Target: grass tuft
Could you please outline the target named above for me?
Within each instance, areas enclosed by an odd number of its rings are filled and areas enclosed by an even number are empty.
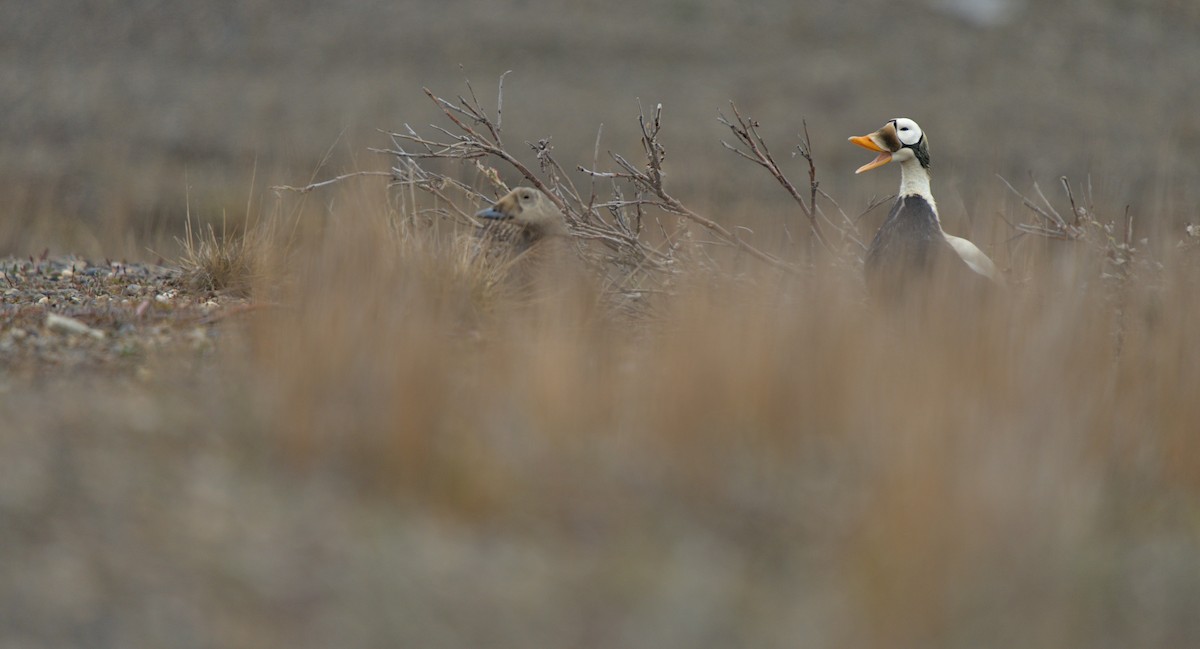
[[[196,233],[190,219],[186,222],[184,238],[176,240],[183,250],[177,262],[182,271],[182,281],[189,288],[196,291],[217,292],[240,296],[248,295],[263,269],[264,259],[271,247],[267,234],[263,229],[253,227],[232,233],[226,230],[224,222],[219,234],[211,224],[205,224],[200,233]]]

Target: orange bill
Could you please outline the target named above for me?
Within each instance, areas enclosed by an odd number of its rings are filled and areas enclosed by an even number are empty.
[[[880,147],[868,136],[854,136],[849,138],[850,142],[864,148],[878,153],[877,157],[870,162],[860,167],[856,170],[856,174],[876,168],[888,163],[892,158],[892,153]]]

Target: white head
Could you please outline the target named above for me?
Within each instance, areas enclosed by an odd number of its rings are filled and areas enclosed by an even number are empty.
[[[876,168],[894,160],[902,163],[917,160],[923,168],[929,169],[928,143],[919,125],[911,119],[902,117],[890,120],[880,129],[868,135],[849,138],[852,143],[880,154],[873,161],[859,168],[856,173]]]

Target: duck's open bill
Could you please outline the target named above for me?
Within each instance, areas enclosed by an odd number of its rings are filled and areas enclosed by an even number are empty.
[[[878,153],[877,157],[870,162],[858,168],[855,173],[858,174],[881,166],[891,161],[892,157],[892,153],[878,146],[869,136],[854,136],[849,138],[850,142],[864,148]]]

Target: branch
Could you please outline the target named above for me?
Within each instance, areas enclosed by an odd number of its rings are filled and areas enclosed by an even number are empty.
[[[610,157],[625,171],[605,172],[578,166],[579,171],[598,178],[621,179],[628,181],[658,198],[654,204],[661,209],[684,217],[717,235],[722,242],[732,245],[756,258],[773,266],[794,272],[795,267],[753,246],[734,233],[717,223],[693,211],[667,192],[663,185],[662,163],[665,157],[665,149],[657,139],[661,129],[662,105],[657,103],[651,119],[647,120],[644,111],[638,115],[642,133],[642,144],[647,161],[644,169],[640,169],[618,154],[609,151]]]
[[[350,178],[364,176],[385,176],[394,179],[396,175],[392,172],[372,171],[360,171],[342,175],[326,180],[299,187],[284,185],[278,185],[270,187],[271,190],[277,192],[288,191],[305,194],[317,189],[335,184]]]
[[[1067,223],[1049,202],[1035,181],[1032,186],[1048,209],[1040,207],[1027,197],[1017,190],[1004,178],[997,174],[998,178],[1017,196],[1021,199],[1023,205],[1039,216],[1046,225],[1041,225],[1021,223],[1016,225],[1016,229],[1023,232],[1060,240],[1075,240],[1083,238],[1087,231],[1082,227],[1081,219],[1091,219],[1090,214],[1084,212],[1076,212],[1074,223]],[[1068,196],[1072,205],[1072,210],[1076,209],[1073,195],[1070,191],[1069,186],[1064,176],[1061,180],[1067,188]]]
[[[461,106],[456,106],[432,93],[428,88],[422,88],[425,93],[466,136],[461,136],[463,145],[470,149],[502,159],[514,168],[535,187],[547,195],[560,210],[567,210],[563,200],[550,190],[541,179],[522,163],[506,151],[499,143],[498,133],[490,121],[481,113],[469,110],[464,101],[460,100]],[[457,118],[455,113],[468,115],[475,121],[484,124],[494,138],[489,139]],[[404,139],[408,139],[408,135],[394,134]]]
[[[815,209],[818,186],[814,159],[811,153],[811,145],[805,122],[803,138],[797,148],[801,156],[808,162],[810,186],[810,195],[807,204],[792,182],[788,179],[774,159],[765,141],[758,131],[759,122],[742,115],[734,103],[729,103],[735,119],[731,121],[718,111],[718,121],[728,127],[746,151],[722,140],[722,145],[740,156],[766,169],[788,193],[798,205],[808,219],[811,232],[819,244],[827,250],[833,251],[822,232]],[[785,221],[784,230],[788,241],[792,242],[792,235]]]

